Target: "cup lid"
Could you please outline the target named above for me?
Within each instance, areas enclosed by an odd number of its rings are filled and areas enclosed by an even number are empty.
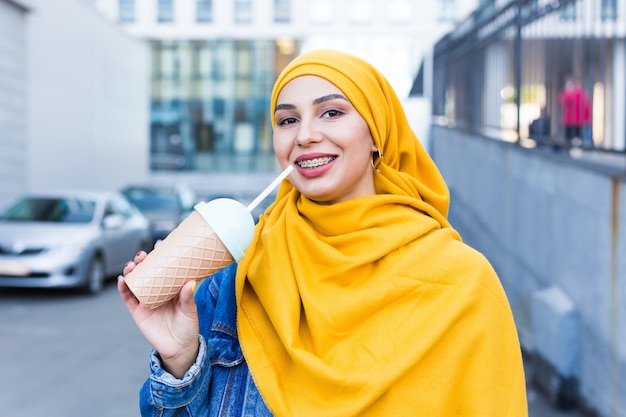
[[[200,202],[194,206],[195,210],[200,214],[214,231],[236,261],[238,262],[243,258],[244,252],[250,244],[253,238],[255,225],[252,215],[243,204],[235,200],[227,198],[219,198],[206,202]]]

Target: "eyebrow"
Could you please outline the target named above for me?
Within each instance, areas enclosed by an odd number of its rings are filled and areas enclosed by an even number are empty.
[[[334,94],[329,94],[318,98],[313,101],[313,104],[316,105],[321,103],[327,101],[335,99],[344,99],[342,100],[348,101],[346,97],[340,94],[338,94],[332,93]]]
[[[349,100],[346,97],[340,94],[329,94],[318,98],[313,101],[314,106],[324,102],[336,99],[341,99],[347,101]],[[296,108],[296,106],[292,104],[277,104],[274,111],[283,110],[292,110]]]

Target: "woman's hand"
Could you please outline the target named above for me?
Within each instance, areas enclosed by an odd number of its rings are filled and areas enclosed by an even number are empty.
[[[195,281],[187,282],[181,290],[178,296],[161,306],[151,310],[142,306],[130,290],[121,276],[118,280],[118,289],[122,298],[139,329],[147,340],[160,355],[164,368],[175,377],[181,379],[196,359],[199,348],[199,328],[197,311],[194,300],[193,292],[195,288]],[[126,265],[123,271],[124,276],[131,272],[137,264],[144,260],[147,255],[145,251],[140,251],[133,260]]]

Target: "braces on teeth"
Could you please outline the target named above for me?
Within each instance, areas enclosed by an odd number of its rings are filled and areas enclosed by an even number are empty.
[[[336,158],[332,157],[325,157],[323,158],[318,158],[310,160],[300,161],[298,163],[299,166],[303,168],[315,168],[319,166],[324,165],[330,162]]]

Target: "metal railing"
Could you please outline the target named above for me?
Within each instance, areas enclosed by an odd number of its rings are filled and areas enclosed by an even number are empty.
[[[625,153],[626,138],[626,18],[617,14],[626,10],[626,0],[513,0],[486,2],[435,44],[433,60],[433,114],[435,123],[531,147],[539,145],[587,147],[610,152]],[[566,110],[565,84],[567,79],[578,80],[582,89],[573,110]]]

